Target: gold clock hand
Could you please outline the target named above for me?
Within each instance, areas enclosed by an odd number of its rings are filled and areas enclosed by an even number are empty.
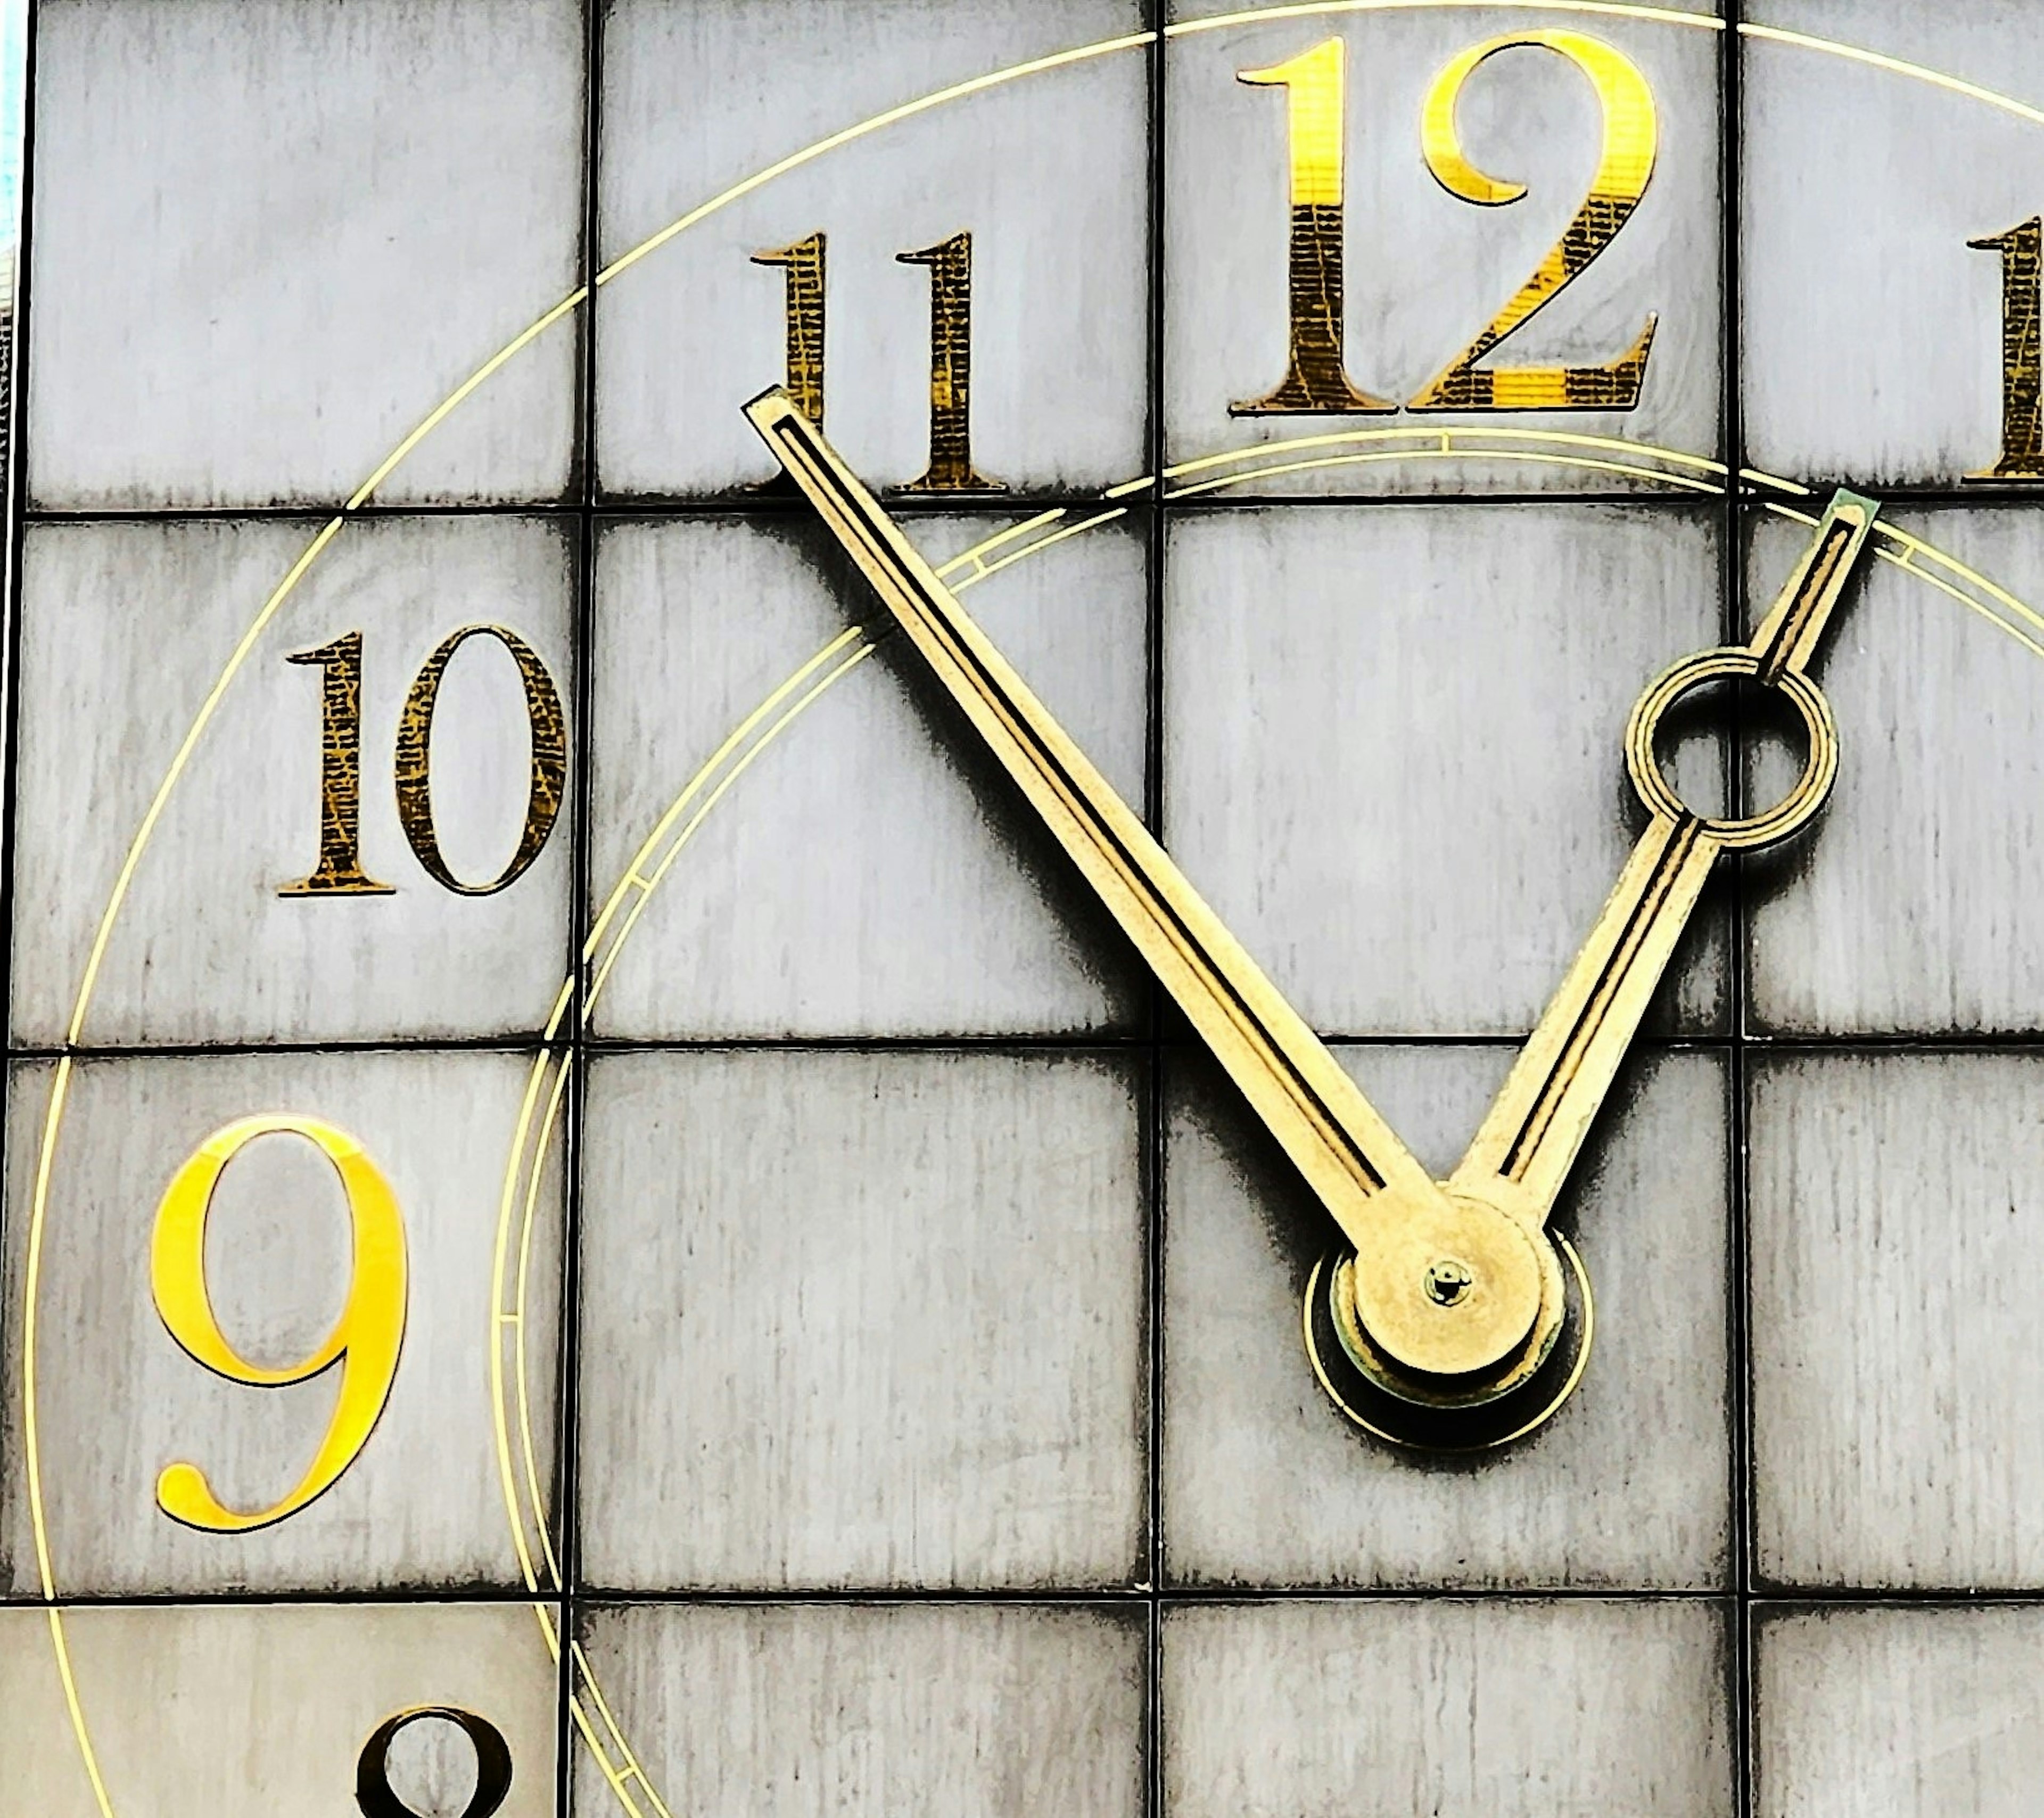
[[[1512,1358],[1525,1348],[1545,1306],[1555,1300],[1544,1242],[1512,1220],[1451,1198],[1408,1151],[1118,795],[1041,704],[863,484],[784,391],[774,390],[745,406],[753,425],[859,568],[934,675],[1162,983],[1358,1252],[1361,1309],[1377,1345],[1397,1363],[1421,1373],[1463,1374]],[[1463,1270],[1450,1294],[1440,1290],[1442,1266]]]
[[[1878,505],[1843,489],[1835,494],[1809,547],[1749,645],[1704,651],[1676,664],[1650,686],[1635,707],[1627,732],[1626,759],[1635,786],[1652,816],[1592,930],[1448,1185],[1538,1228],[1547,1219],[1717,856],[1724,851],[1763,848],[1788,837],[1821,810],[1836,773],[1838,738],[1828,705],[1806,669],[1869,538]],[[1810,748],[1803,775],[1788,796],[1769,813],[1736,821],[1695,816],[1673,794],[1655,762],[1654,742],[1663,716],[1681,695],[1704,681],[1740,676],[1781,690],[1804,721]]]

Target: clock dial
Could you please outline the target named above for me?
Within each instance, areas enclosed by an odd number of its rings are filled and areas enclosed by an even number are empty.
[[[1632,5],[941,6],[934,0],[378,0],[348,7],[46,0],[34,13],[9,721],[10,1062],[0,1262],[0,1701],[16,1719],[0,1809],[73,1818],[727,1812],[1704,1814],[2025,1812],[2038,1775],[2044,1554],[2034,1270],[2044,574],[2044,52],[2011,11],[1772,0],[1733,13]]]

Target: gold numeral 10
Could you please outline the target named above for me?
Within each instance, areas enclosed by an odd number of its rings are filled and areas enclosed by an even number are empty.
[[[171,1335],[197,1363],[228,1380],[252,1387],[285,1387],[307,1381],[340,1363],[340,1386],[326,1432],[298,1485],[273,1505],[252,1512],[232,1511],[221,1504],[200,1467],[182,1460],[169,1464],[159,1474],[156,1501],[167,1516],[192,1528],[221,1533],[244,1532],[282,1520],[308,1505],[338,1480],[367,1443],[387,1401],[402,1347],[408,1302],[406,1250],[401,1213],[388,1182],[352,1136],[330,1124],[309,1117],[277,1114],[244,1117],[213,1132],[175,1173],[159,1206],[152,1247],[152,1284],[156,1307]],[[352,1235],[352,1263],[348,1290],[339,1317],[325,1343],[299,1364],[271,1369],[244,1359],[221,1331],[210,1301],[206,1265],[206,1221],[215,1189],[229,1165],[251,1141],[273,1134],[292,1134],[312,1142],[332,1165],[345,1192]]]
[[[963,230],[932,246],[897,254],[897,263],[927,267],[930,272],[929,456],[924,475],[898,491],[916,494],[997,493],[1008,489],[977,471],[971,456],[970,433],[972,236]],[[753,263],[784,269],[785,386],[797,408],[819,428],[824,421],[826,315],[826,235],[820,231],[785,247],[754,254]]]
[[[1999,235],[1968,241],[1969,248],[1999,252],[2001,267],[2001,452],[1993,467],[1964,476],[1969,480],[2044,480],[2044,411],[2041,411],[2040,363],[2044,363],[2044,348],[2040,348],[2040,306],[2044,301],[2044,217],[2034,216]]]
[[[506,888],[531,866],[548,841],[564,798],[567,755],[565,721],[557,689],[543,663],[524,640],[504,627],[478,623],[458,629],[433,651],[410,685],[400,721],[393,760],[398,812],[406,840],[428,875],[448,890],[466,896],[488,895]],[[451,658],[465,641],[478,636],[494,638],[510,654],[521,678],[528,723],[531,767],[527,805],[517,848],[503,871],[486,883],[467,884],[455,878],[443,859],[432,808],[430,779],[431,732],[440,683]],[[287,657],[291,663],[318,666],[322,671],[321,792],[319,860],[309,876],[279,890],[285,896],[392,894],[393,889],[364,872],[359,857],[363,635],[353,631],[322,647]]]

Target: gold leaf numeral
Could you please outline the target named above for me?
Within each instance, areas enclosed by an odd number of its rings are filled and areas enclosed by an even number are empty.
[[[1590,79],[1602,110],[1603,136],[1599,163],[1589,191],[1561,237],[1492,321],[1411,400],[1413,411],[1587,409],[1630,410],[1638,402],[1658,320],[1650,312],[1631,347],[1604,365],[1481,367],[1477,364],[1574,281],[1610,244],[1635,209],[1652,176],[1658,128],[1652,94],[1640,70],[1612,46],[1579,33],[1558,29],[1507,35],[1470,47],[1450,60],[1437,75],[1422,109],[1422,148],[1429,171],[1449,193],[1479,206],[1504,206],[1527,194],[1523,186],[1498,181],[1477,170],[1463,155],[1456,125],[1456,106],[1466,81],[1489,58],[1514,47],[1544,48],[1565,56]]]
[[[360,632],[352,632],[319,648],[287,656],[290,663],[319,666],[322,671],[321,778],[319,856],[315,868],[307,877],[281,890],[282,895],[392,894],[393,886],[375,881],[363,870],[359,859],[361,697],[363,639]]]
[[[342,1375],[333,1412],[312,1462],[295,1487],[273,1505],[244,1512],[225,1507],[198,1465],[182,1461],[170,1463],[159,1475],[156,1499],[164,1513],[189,1527],[221,1533],[244,1533],[279,1522],[301,1510],[328,1489],[359,1456],[382,1413],[394,1378],[407,1315],[407,1262],[402,1215],[389,1183],[355,1138],[328,1122],[302,1115],[267,1114],[241,1118],[212,1133],[175,1174],[159,1206],[152,1247],[152,1286],[156,1309],[171,1336],[198,1363],[229,1381],[252,1387],[282,1388],[307,1381],[339,1363]],[[334,1168],[346,1195],[352,1236],[352,1264],[346,1301],[328,1339],[300,1363],[276,1369],[243,1358],[221,1331],[211,1304],[206,1274],[206,1225],[214,1190],[229,1164],[251,1141],[271,1134],[292,1134],[312,1142]]]
[[[465,896],[488,895],[506,888],[529,867],[548,842],[564,799],[567,757],[565,721],[559,693],[543,663],[524,640],[501,625],[476,624],[460,628],[441,642],[413,679],[401,717],[394,756],[398,813],[405,837],[427,874],[450,891]],[[521,678],[528,722],[531,770],[527,804],[518,846],[503,871],[486,883],[469,885],[455,878],[442,856],[432,808],[430,775],[431,734],[439,690],[448,663],[463,643],[478,635],[496,639],[513,658]],[[322,775],[320,856],[313,874],[279,891],[284,896],[393,894],[393,887],[369,878],[359,864],[360,759],[363,657],[363,634],[353,631],[318,649],[291,655],[287,661],[322,667]]]
[[[997,492],[1007,488],[974,470],[970,452],[970,405],[972,236],[962,230],[933,246],[897,254],[897,263],[928,267],[931,275],[929,460],[925,473],[901,490],[908,493]]]
[[[932,245],[896,255],[897,263],[927,267],[930,273],[929,385],[929,457],[924,473],[898,491],[912,494],[998,493],[1008,488],[979,472],[974,465],[970,445],[972,235],[962,230]],[[752,255],[753,263],[784,268],[783,309],[785,354],[783,386],[802,414],[820,429],[824,422],[827,235],[818,230],[789,245]],[[773,492],[787,490],[786,475],[776,475],[759,490]]]
[[[1345,41],[1336,37],[1280,65],[1237,72],[1237,79],[1247,85],[1282,87],[1286,91],[1289,166],[1289,234],[1288,258],[1289,359],[1285,375],[1274,389],[1258,399],[1231,403],[1230,415],[1383,413],[1396,411],[1397,405],[1362,391],[1349,379],[1345,363],[1343,144],[1345,130]]]
[[[784,268],[785,387],[807,419],[820,428],[824,421],[824,398],[826,235],[819,230],[786,247],[753,254],[754,264]]]
[[[531,646],[511,631],[494,625],[475,623],[453,632],[432,652],[411,684],[400,720],[394,760],[398,814],[408,841],[423,867],[443,887],[463,896],[484,896],[506,889],[533,863],[548,841],[564,798],[567,762],[565,721],[557,689]],[[431,798],[430,754],[432,721],[440,686],[449,660],[466,640],[478,636],[495,638],[512,656],[521,678],[529,726],[530,772],[527,805],[519,843],[512,858],[496,878],[478,886],[463,883],[448,867],[441,854]]]

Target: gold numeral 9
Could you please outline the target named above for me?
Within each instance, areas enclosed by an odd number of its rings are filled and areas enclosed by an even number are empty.
[[[156,1309],[171,1336],[198,1363],[228,1380],[252,1387],[283,1387],[305,1382],[340,1363],[342,1372],[333,1413],[312,1462],[295,1488],[269,1508],[243,1513],[222,1505],[198,1466],[172,1462],[159,1475],[156,1497],[164,1513],[190,1527],[213,1532],[243,1533],[281,1521],[304,1508],[332,1485],[361,1452],[386,1405],[398,1360],[407,1312],[407,1263],[402,1216],[390,1185],[355,1139],[328,1122],[302,1115],[263,1114],[240,1119],[213,1132],[176,1172],[159,1206],[152,1246],[152,1285]],[[352,1232],[352,1266],[346,1301],[328,1339],[298,1365],[270,1369],[244,1359],[222,1332],[211,1305],[206,1276],[205,1229],[213,1195],[227,1166],[252,1140],[270,1134],[294,1134],[313,1143],[332,1166],[345,1191]]]

